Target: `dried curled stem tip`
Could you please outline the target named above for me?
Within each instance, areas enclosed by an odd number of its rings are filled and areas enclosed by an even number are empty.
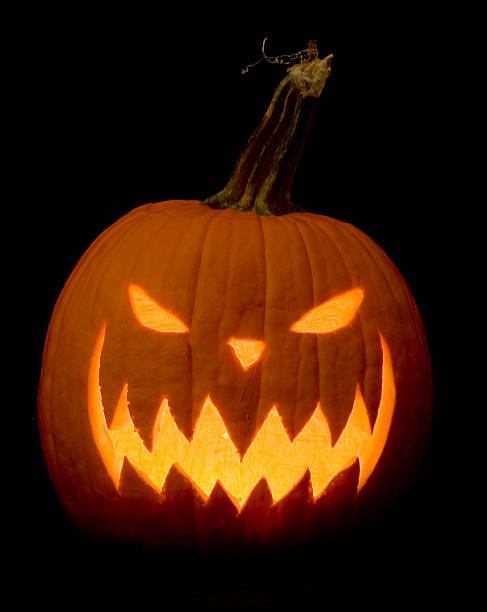
[[[292,75],[295,83],[301,94],[305,97],[309,96],[316,97],[320,96],[326,81],[331,73],[331,62],[333,55],[331,54],[323,59],[317,59],[307,62],[302,62],[287,69]]]
[[[288,65],[294,62],[298,61],[301,63],[310,61],[318,57],[318,51],[317,44],[315,40],[309,42],[306,49],[290,54],[285,54],[278,56],[268,56],[265,51],[265,45],[268,38],[266,37],[263,42],[262,47],[262,58],[253,64],[248,65],[242,70],[242,74],[246,74],[250,68],[255,66],[265,60],[269,63],[276,63],[282,65]]]

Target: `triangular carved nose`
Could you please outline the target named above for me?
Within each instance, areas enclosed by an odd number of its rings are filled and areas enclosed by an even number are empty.
[[[263,352],[265,345],[263,341],[259,340],[232,338],[228,341],[228,345],[231,346],[237,359],[244,370],[246,370],[257,362],[260,358]]]

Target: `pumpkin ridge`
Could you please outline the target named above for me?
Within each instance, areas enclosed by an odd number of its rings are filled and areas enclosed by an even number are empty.
[[[256,216],[259,228],[262,246],[262,251],[263,255],[262,259],[264,283],[263,294],[263,303],[264,313],[262,320],[261,337],[266,341],[266,327],[267,323],[266,318],[268,299],[268,268],[267,264],[268,250],[263,223],[261,215]],[[259,414],[259,409],[261,402],[261,398],[263,395],[263,378],[261,375],[259,383],[259,399],[257,409],[248,416],[249,424],[249,432],[251,432],[251,439],[255,435]]]
[[[317,357],[320,382],[319,396],[330,425],[333,443],[338,439],[346,423],[352,409],[354,386],[347,389],[348,399],[342,402],[336,401],[328,401],[330,410],[326,410],[327,403],[321,400],[330,396],[330,390],[326,390],[322,372],[322,368],[333,367],[333,375],[329,374],[326,378],[333,381],[335,396],[340,396],[340,389],[336,386],[339,379],[338,363],[337,359],[325,360],[324,355],[329,350],[317,340]],[[317,244],[321,242],[320,236],[324,236],[327,244],[331,246],[340,265],[343,269],[344,273],[342,280],[346,279],[342,287],[334,288],[341,291],[355,286],[353,275],[350,269],[349,263],[339,242],[328,230],[329,224],[325,222],[317,223],[313,218],[307,218],[303,215],[293,215],[295,224],[306,228]],[[362,327],[358,326],[362,339],[361,346],[365,344]],[[351,385],[356,385],[360,380],[353,380]],[[310,256],[310,265],[314,261]],[[312,278],[317,278],[315,272]],[[317,261],[316,266],[321,265]],[[336,267],[336,261],[332,266]],[[317,301],[322,300],[321,296]]]
[[[406,303],[408,306],[408,313],[409,317],[414,323],[413,327],[416,347],[414,354],[423,355],[423,367],[419,369],[424,372],[430,370],[430,366],[429,349],[425,332],[417,304],[402,275],[395,264],[378,244],[356,227],[352,226],[351,234],[364,250],[368,253],[375,268],[381,271],[384,281],[388,285],[394,303],[398,310],[398,303]],[[423,387],[428,388],[427,376],[426,374]],[[427,396],[425,402],[426,405],[430,401]],[[400,295],[399,301],[396,296],[398,291]],[[426,396],[431,392],[427,391]]]
[[[396,312],[396,320],[401,321],[399,305],[404,303],[408,304],[408,318],[414,322],[414,329],[415,347],[413,354],[424,355],[422,371],[428,370],[429,358],[429,353],[425,333],[414,298],[408,288],[398,268],[378,244],[360,230],[351,224],[343,224],[353,241],[358,244],[364,253],[368,255],[370,262],[369,267],[380,273],[382,283],[388,287],[389,297],[386,304],[381,305],[383,309],[389,312],[392,304]],[[375,275],[371,275],[370,282],[377,286]],[[374,294],[378,296],[385,295],[383,291],[375,290]],[[340,222],[334,223],[340,231],[344,231],[344,227],[340,228]],[[370,401],[365,403],[370,411],[372,404]],[[373,372],[375,366],[371,365],[369,369]],[[427,388],[429,383],[425,382],[423,386]],[[427,397],[424,404],[427,405],[429,401]]]
[[[366,335],[362,317],[360,329],[362,335],[365,354],[365,367],[362,378],[362,390],[366,399],[366,405],[372,426],[375,422],[380,399],[379,397],[372,399],[367,391],[368,387],[367,381],[370,374],[373,377],[377,375],[377,364],[374,360],[369,358],[371,351],[371,347],[369,339]],[[340,236],[345,237],[349,244],[357,243],[353,233],[354,226],[348,223],[341,222],[334,219],[331,225]],[[375,261],[370,252],[366,252],[369,256],[371,265],[369,263],[365,264],[368,278],[367,282],[375,288],[377,285],[374,275],[370,274],[370,270],[375,269]],[[382,275],[382,281],[390,288],[389,279]],[[373,333],[376,339],[377,346],[378,346],[379,337],[374,329]],[[374,290],[372,295],[378,295],[384,293]],[[322,229],[322,224],[318,221],[317,225]],[[361,259],[365,261],[362,254]]]
[[[198,269],[196,275],[196,280],[193,295],[194,295],[193,304],[190,321],[190,330],[193,330],[196,305],[198,298],[198,293],[200,289],[202,265],[203,261],[203,255],[208,247],[208,238],[212,223],[219,217],[219,212],[215,211],[208,219],[204,234],[201,240],[200,256],[198,262]],[[202,406],[197,406],[195,399],[194,368],[193,356],[190,346],[190,357],[191,371],[190,375],[193,401],[192,404],[192,428],[193,428]]]
[[[111,239],[111,235],[113,231],[113,223],[99,235],[85,252],[75,266],[68,279],[73,278],[79,275],[80,270],[87,266],[92,261],[103,253],[105,247]],[[52,315],[56,314],[58,306],[64,303],[66,294],[71,295],[75,289],[70,283],[66,282],[58,297]],[[119,222],[121,227],[126,225],[130,226],[134,221],[135,213],[138,209],[134,209],[117,221],[117,231]]]
[[[175,248],[171,270],[178,270],[179,263],[178,250],[185,240],[187,235],[191,234],[194,218],[188,219],[169,214],[160,214],[155,216],[151,213],[146,219],[146,230],[135,237],[132,244],[127,244],[125,248],[129,249],[135,254],[128,266],[124,266],[120,273],[115,267],[111,275],[115,276],[122,275],[128,278],[130,283],[141,284],[145,289],[158,294],[171,279],[167,280],[163,275],[163,271],[153,264],[161,257],[161,240],[171,235],[179,236]],[[159,408],[161,400],[161,395],[155,387],[150,394],[141,401],[138,393],[141,386],[131,385],[130,402],[134,408],[131,415],[145,444],[150,450],[152,442],[152,422],[146,415],[151,414],[155,417]],[[112,418],[121,389],[122,379],[115,381],[118,388],[116,393],[112,391],[112,401],[109,414]],[[123,300],[127,305],[128,316],[133,320],[138,320],[134,316],[133,309],[128,298],[128,289],[124,288]],[[153,282],[148,285],[149,279],[145,278],[144,272],[150,268],[152,272]],[[165,354],[161,353],[160,369],[167,368]],[[177,414],[178,425],[182,420],[185,427],[184,415]],[[136,377],[144,374],[139,371],[134,371]],[[166,394],[166,389],[162,389],[162,396]],[[124,362],[120,367],[125,368]]]
[[[81,284],[86,282],[82,275],[94,259],[98,258],[111,240],[113,232],[113,224],[103,232],[93,244],[77,264],[70,276],[61,293],[56,303],[48,330],[48,336],[50,340],[49,350],[50,354],[57,355],[59,343],[64,340],[62,330],[66,322],[66,313],[73,297],[79,289]],[[70,473],[75,474],[74,464],[63,454],[55,440],[52,432],[58,429],[53,407],[49,401],[49,409],[46,416],[45,421],[49,423],[48,429],[53,451],[50,456],[56,467],[57,473],[64,474],[67,468]],[[123,221],[123,227],[128,232],[132,229],[134,220],[131,213],[128,213]],[[77,412],[76,429],[82,432],[81,413]],[[87,472],[85,459],[86,455],[82,455],[83,471]],[[56,372],[54,365],[50,383]],[[91,489],[89,482],[86,486]],[[64,465],[66,460],[69,466]]]
[[[350,240],[358,244],[364,249],[365,255],[369,257],[370,263],[367,263],[367,268],[381,271],[381,280],[387,287],[391,297],[395,295],[391,282],[390,276],[385,273],[374,254],[373,249],[367,248],[358,238],[354,231],[356,229],[352,224],[347,224],[341,227],[337,224],[337,231],[343,234],[346,233]],[[367,348],[369,344],[366,338],[364,338],[364,345],[366,348],[366,370],[364,373],[364,382],[363,380],[364,393],[366,396],[366,378],[369,373],[374,377],[375,369],[374,362],[367,357]],[[370,399],[366,404],[368,408],[370,420],[374,424],[377,415],[378,403],[376,406]],[[374,286],[378,286],[374,275],[372,275],[369,282]],[[384,295],[385,292],[380,292],[376,290],[373,295]],[[397,312],[397,304],[395,299],[393,299],[394,307]],[[374,410],[374,414],[371,414],[371,410]],[[390,306],[387,310],[390,311]]]
[[[93,273],[93,261],[98,259],[102,255],[103,251],[97,254],[93,253],[91,259],[86,261],[84,269],[79,271],[78,277],[79,281],[73,293],[77,292],[86,293],[83,288],[83,284],[90,287],[91,295],[96,296],[107,272],[113,264],[118,252],[117,245],[123,244],[126,239],[133,236],[133,232],[139,230],[145,226],[147,222],[147,217],[143,208],[139,207],[136,211],[141,214],[134,215],[130,225],[120,227],[112,225],[108,229],[117,230],[110,233],[104,246],[106,250],[104,257],[104,266],[102,270],[95,268],[96,276],[96,285],[94,284]],[[83,439],[85,447],[83,457],[89,457],[89,446],[92,442],[87,438]],[[80,431],[83,429],[84,415],[78,411],[78,426]],[[98,495],[96,490],[92,488],[90,480],[88,478],[88,486],[92,491],[97,504],[102,502],[98,502]],[[89,464],[85,460],[84,465],[85,473],[90,474],[90,468]],[[127,218],[132,214],[129,212]]]
[[[311,257],[307,243],[303,235],[298,221],[299,217],[298,215],[289,215],[283,219],[286,219],[295,229],[296,233],[299,237],[303,250],[306,255],[306,260],[309,278],[311,279],[311,284],[312,304],[315,305],[317,301],[316,298],[315,275],[314,277],[311,261]],[[294,436],[298,434],[307,421],[306,416],[300,418],[300,422],[296,423],[296,415],[294,419],[293,430]],[[316,362],[318,362],[318,355],[317,336],[313,335],[313,348]],[[301,356],[302,347],[305,342],[309,342],[305,336],[301,334],[300,341],[300,347],[299,351]],[[298,370],[298,383],[296,386],[296,394],[299,390],[299,377],[303,372],[301,366]],[[296,400],[295,405],[299,408],[300,403]],[[319,388],[318,390],[318,402],[319,400]],[[302,360],[300,357],[300,363]]]
[[[241,339],[249,338],[263,343],[262,355],[258,363],[247,371],[235,388],[237,392],[230,412],[242,412],[240,425],[235,422],[235,431],[239,429],[239,436],[234,440],[240,455],[244,455],[255,434],[255,420],[261,396],[261,386],[263,366],[262,362],[268,350],[265,334],[265,303],[267,282],[265,264],[265,246],[260,215],[250,212],[243,217],[238,211],[232,211],[231,226],[235,237],[230,248],[230,253],[226,261],[227,273],[225,314],[221,323],[225,325],[225,332],[221,337],[220,347],[227,346],[228,334],[234,335],[238,331]],[[230,314],[235,311],[235,291],[244,291],[243,287],[247,288],[248,297],[238,319]],[[254,270],[255,280],[250,284],[243,284],[250,268]],[[245,268],[239,266],[240,259],[251,256]],[[240,228],[241,222],[245,223],[244,237]]]
[[[209,216],[206,225],[203,236],[201,240],[201,247],[198,262],[198,267],[195,278],[195,282],[193,294],[194,295],[189,324],[189,329],[192,330],[193,326],[197,289],[199,284],[201,265],[203,253],[205,246],[211,223],[215,219],[217,212],[213,215]],[[195,421],[194,382],[193,353],[190,345],[189,355],[190,375],[191,394],[192,400],[191,419],[192,427]]]
[[[363,247],[367,251],[373,254],[373,259],[376,265],[381,263],[381,267],[387,267],[388,274],[384,276],[395,278],[399,276],[402,282],[398,283],[398,288],[401,293],[402,297],[406,300],[409,305],[409,311],[412,318],[418,319],[419,308],[412,293],[407,287],[407,284],[401,272],[396,265],[380,246],[363,232],[356,227],[352,226],[351,232],[354,237]],[[426,349],[428,344],[424,345],[425,334],[421,332],[419,342]]]

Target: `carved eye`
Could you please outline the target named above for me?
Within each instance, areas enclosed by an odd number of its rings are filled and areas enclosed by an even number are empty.
[[[189,332],[189,328],[176,316],[163,308],[158,304],[138,285],[132,284],[129,287],[129,296],[131,305],[134,313],[139,323],[145,327],[161,333],[185,333]]]
[[[291,331],[298,333],[314,333],[321,334],[333,332],[344,327],[351,322],[364,298],[364,290],[357,288],[334,297],[324,302],[320,305],[310,310],[291,326]]]

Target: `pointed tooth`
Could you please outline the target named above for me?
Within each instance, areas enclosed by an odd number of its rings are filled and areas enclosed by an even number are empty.
[[[161,439],[162,431],[167,420],[172,418],[170,413],[169,406],[167,398],[164,398],[159,408],[155,418],[153,427],[152,444],[152,451],[154,454],[159,447],[161,443]]]
[[[348,423],[354,428],[361,432],[365,439],[369,439],[372,434],[370,423],[364,399],[360,389],[360,386],[357,384],[355,397],[353,407]]]
[[[129,412],[127,395],[128,393],[128,384],[125,383],[116,406],[115,412],[110,429],[112,431],[134,431],[135,427]]]

